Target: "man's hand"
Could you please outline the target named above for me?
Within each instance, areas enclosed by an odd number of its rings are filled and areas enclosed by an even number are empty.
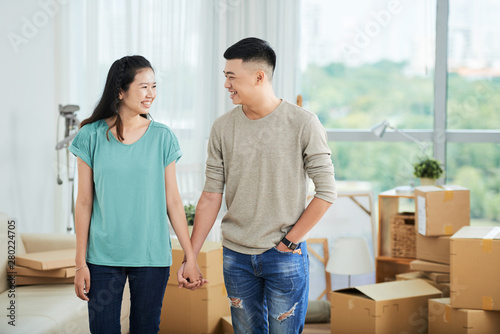
[[[287,247],[286,245],[281,242],[274,248],[282,252],[291,252],[295,253],[302,254],[302,252],[300,248],[297,249],[292,251],[292,250]]]
[[[281,242],[276,246],[276,249],[282,252],[291,252],[293,251],[286,246],[286,245]]]
[[[187,262],[183,262],[181,266],[177,273],[177,277],[179,285],[179,289],[183,287],[189,289],[193,291],[201,287],[205,284],[210,282],[208,280],[204,279],[195,261],[193,266]]]

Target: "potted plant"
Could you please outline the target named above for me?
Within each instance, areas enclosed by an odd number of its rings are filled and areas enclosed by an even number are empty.
[[[188,226],[192,226],[194,225],[194,221],[196,206],[193,204],[186,204],[188,205],[184,205],[184,209]]]
[[[443,170],[439,161],[431,158],[425,158],[418,162],[414,164],[414,176],[420,178],[421,185],[434,185],[436,179],[440,178],[444,171]]]

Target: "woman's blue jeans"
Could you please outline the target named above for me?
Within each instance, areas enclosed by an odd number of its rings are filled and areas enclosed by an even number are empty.
[[[223,255],[224,279],[231,305],[231,316],[235,334],[284,333],[288,334],[301,333],[304,325],[308,302],[309,278],[309,262],[306,241],[298,245],[302,253],[282,252],[273,248],[259,255],[246,255],[224,248]]]
[[[90,289],[88,294],[89,300],[88,304],[90,331],[95,334],[103,333],[108,334],[121,333],[120,319],[123,291],[128,276],[129,282],[131,303],[130,316],[130,334],[143,334],[158,333],[163,299],[170,272],[170,267],[119,267],[96,265],[88,263],[90,274]]]

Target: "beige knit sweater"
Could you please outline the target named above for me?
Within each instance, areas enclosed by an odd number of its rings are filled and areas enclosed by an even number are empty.
[[[334,175],[334,169],[331,159],[331,152],[327,144],[326,133],[316,115],[284,100],[272,113],[258,120],[251,120],[246,117],[241,106],[237,107],[220,117],[214,122],[209,139],[204,191],[208,192],[223,193],[225,188],[225,197],[228,210],[222,221],[223,246],[243,254],[260,254],[278,244],[298,220],[305,209],[306,201],[306,173],[315,184],[315,197],[333,203],[337,196]]]

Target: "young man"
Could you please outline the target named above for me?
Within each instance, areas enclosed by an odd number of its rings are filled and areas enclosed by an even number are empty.
[[[201,247],[214,223],[220,207],[224,190],[228,210],[222,222],[224,279],[231,305],[232,320],[235,333],[300,333],[303,329],[308,300],[309,265],[306,242],[307,233],[320,219],[336,198],[334,171],[327,142],[326,132],[315,115],[297,106],[277,98],[272,87],[272,78],[277,57],[267,42],[256,38],[246,38],[228,48],[224,54],[226,61],[224,73],[226,77],[225,85],[236,108],[220,117],[214,122],[209,139],[205,186],[197,206],[194,227],[191,240],[196,255]],[[315,196],[306,208],[306,173],[315,183]],[[182,266],[177,276],[182,275]]]

